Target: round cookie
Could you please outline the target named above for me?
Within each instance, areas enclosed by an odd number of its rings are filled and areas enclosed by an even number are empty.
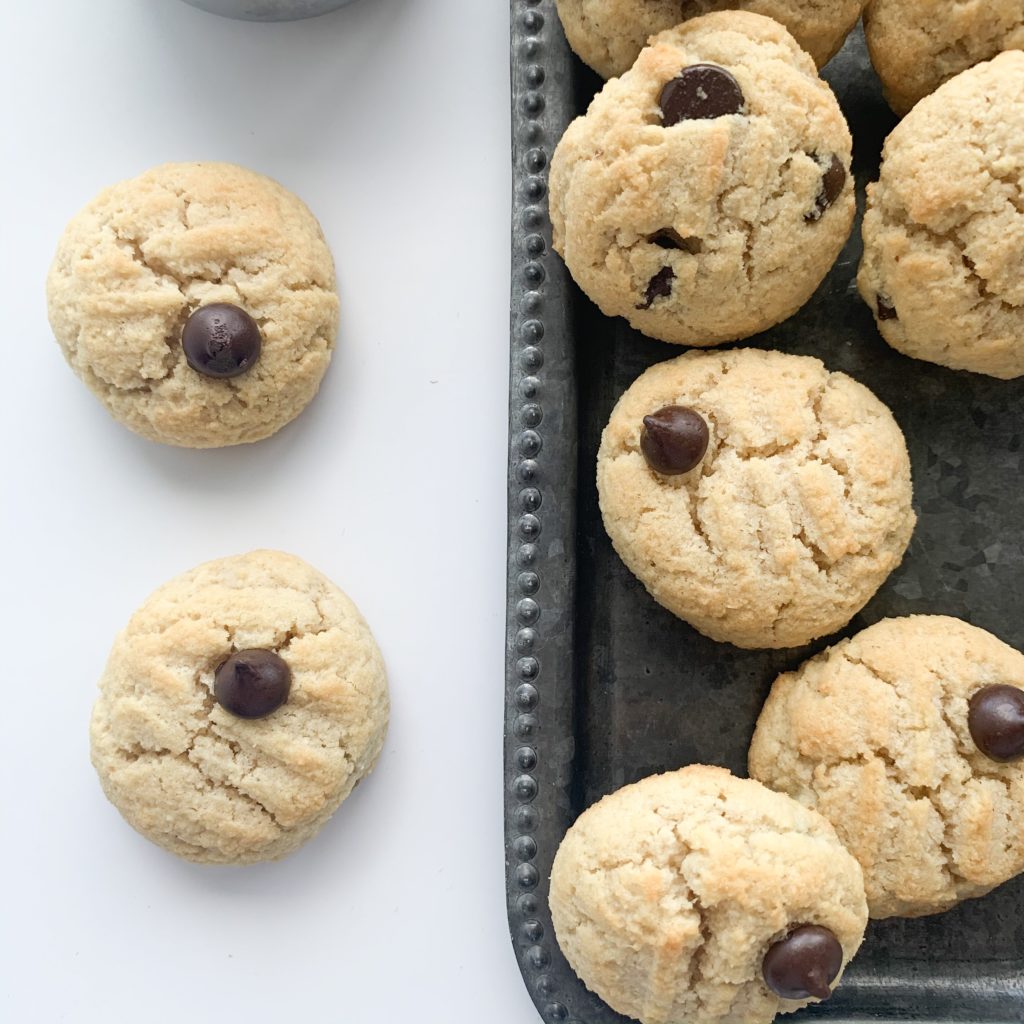
[[[955,75],[982,61],[990,59],[1003,50],[1024,49],[1024,6],[1020,0],[871,0],[864,13],[864,29],[871,60],[882,81],[885,95],[896,114],[904,115],[919,101]]]
[[[698,765],[647,778],[605,797],[582,814],[562,840],[551,870],[550,907],[558,944],[583,983],[617,1011],[651,1024],[768,1024],[777,1013],[793,1011],[814,1000],[798,989],[785,999],[767,984],[779,985],[772,963],[797,930],[825,929],[837,956],[815,986],[824,997],[860,946],[867,920],[862,877],[856,861],[842,848],[829,822],[787,797],[713,767]]]
[[[711,638],[746,648],[795,647],[841,628],[859,611],[901,560],[914,526],[909,459],[904,439],[890,412],[867,388],[842,373],[831,373],[816,359],[750,348],[716,353],[691,352],[647,369],[620,398],[604,431],[598,457],[597,482],[604,524],[617,552],[657,602]],[[653,414],[672,407],[693,410],[707,425],[708,446],[694,469],[670,475],[652,466],[647,448],[664,434]]]
[[[163,585],[139,608],[113,644],[91,721],[91,757],[106,794],[136,831],[173,853],[196,862],[242,864],[283,857],[313,836],[378,760],[387,726],[389,705],[384,665],[372,635],[353,603],[329,580],[295,556],[272,551],[259,551],[205,563]]]
[[[1024,374],[1024,52],[1009,51],[956,77],[918,104],[886,139],[879,180],[867,187],[867,207],[862,227],[864,251],[857,278],[860,293],[873,311],[880,333],[891,346],[912,357],[1009,380]]]
[[[622,316],[646,335],[679,344],[707,346],[752,335],[792,315],[807,301],[834,262],[848,236],[854,212],[850,133],[834,96],[783,26],[749,12],[729,11],[699,17],[655,37],[628,73],[607,83],[584,115],[571,124],[553,154],[550,177],[550,207],[554,244],[580,288],[609,316]]]
[[[820,68],[837,52],[860,16],[865,0],[556,0],[558,12],[570,46],[585,63],[605,78],[621,75],[630,68],[650,37],[695,16],[718,10],[741,8],[772,18],[786,27]]]
[[[264,439],[295,418],[315,395],[331,357],[337,328],[338,307],[332,258],[316,219],[299,199],[271,179],[240,167],[222,163],[168,163],[105,190],[71,220],[61,239],[46,283],[50,323],[68,362],[118,421],[150,440],[193,448],[224,446]],[[240,309],[247,331],[244,354],[237,350],[237,325],[222,316],[219,323],[201,322],[209,305],[226,304]],[[193,328],[194,355],[215,357],[194,364],[182,344],[183,331]],[[234,366],[224,366],[224,354],[236,356]]]
[[[777,679],[758,722],[748,758],[751,774],[774,789],[787,793],[831,819],[844,844],[863,866],[871,917],[916,916],[943,911],[964,898],[980,896],[1024,869],[1024,760],[999,762],[979,749],[970,723],[972,699],[985,686],[1007,687],[1017,694],[1017,751],[1024,756],[1024,656],[981,629],[945,616],[915,616],[881,621]]]

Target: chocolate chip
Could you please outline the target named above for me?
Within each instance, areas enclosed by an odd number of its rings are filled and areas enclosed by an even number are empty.
[[[700,464],[707,450],[709,439],[708,425],[700,414],[688,407],[667,406],[644,418],[640,439],[640,448],[649,466],[657,472],[666,475],[680,475],[690,471]]]
[[[671,267],[666,266],[657,272],[650,280],[646,290],[644,302],[636,306],[637,309],[644,310],[649,309],[657,298],[667,297],[671,294],[675,273]]]
[[[743,110],[745,102],[742,91],[735,77],[724,68],[713,64],[701,63],[686,67],[663,87],[659,101],[664,126],[669,127],[684,120],[711,119],[726,115],[739,113]]]
[[[880,294],[876,294],[876,301],[877,318],[882,321],[894,319],[898,319],[897,311],[888,299]]]
[[[811,997],[826,999],[831,993],[830,986],[840,972],[843,961],[843,949],[836,937],[829,929],[814,925],[800,925],[770,947],[764,957],[762,967],[764,980],[770,989],[784,999],[802,1000]]]
[[[819,220],[827,209],[832,205],[842,192],[847,178],[847,173],[842,163],[837,156],[833,155],[827,169],[823,172],[820,190],[815,200],[815,208],[804,216],[805,221],[812,222]]]
[[[218,703],[233,715],[241,718],[252,719],[265,717],[284,704],[288,697],[291,684],[291,672],[286,662],[277,654],[272,651],[260,649],[248,649],[233,654],[217,668],[214,679],[214,695]]]
[[[224,303],[215,303],[197,308],[188,319],[182,331],[181,342],[188,364],[199,373],[216,378],[230,378],[246,372],[258,359],[261,351],[262,339],[259,327],[250,315],[235,305]]]
[[[993,684],[982,687],[969,700],[968,727],[975,744],[986,757],[999,762],[1009,762],[1024,758],[1024,690],[1005,684]]]
[[[648,237],[648,241],[664,249],[679,250],[694,254],[701,252],[702,248],[701,239],[695,236],[682,236],[672,228],[663,228]]]

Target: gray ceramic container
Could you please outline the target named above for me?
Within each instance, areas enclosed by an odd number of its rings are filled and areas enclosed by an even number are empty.
[[[185,0],[191,5],[215,14],[236,19],[255,21],[291,21],[317,16],[336,10],[352,2],[352,0]]]

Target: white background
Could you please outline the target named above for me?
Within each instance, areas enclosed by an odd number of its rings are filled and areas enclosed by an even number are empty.
[[[518,973],[504,921],[501,744],[509,245],[508,4],[503,0],[364,0],[325,18],[287,25],[252,25],[218,19],[171,0],[12,0],[3,4],[0,273],[3,344],[3,615],[0,1017],[9,1022],[371,1022],[523,1024],[538,1020]],[[176,859],[136,835],[104,799],[88,759],[87,722],[97,683],[113,636],[153,587],[201,561],[261,546],[293,550],[337,581],[360,605],[384,651],[392,686],[393,722],[379,767],[313,842],[284,862],[242,869],[201,868]],[[303,416],[268,442],[218,451],[175,450],[140,440],[114,422],[66,366],[45,322],[44,279],[63,224],[101,188],[164,160],[232,160],[269,174],[297,192],[320,218],[336,258],[342,307],[340,344],[319,396]]]

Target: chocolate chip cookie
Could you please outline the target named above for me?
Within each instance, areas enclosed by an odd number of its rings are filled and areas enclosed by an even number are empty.
[[[1024,375],[1024,51],[1010,51],[960,74],[917,105],[886,139],[879,180],[870,186],[863,225],[864,253],[858,275],[859,291],[873,311],[880,333],[890,345],[907,355],[948,366],[1008,379]]]
[[[614,1009],[648,1024],[767,1024],[777,1015],[827,997],[860,944],[868,917],[860,869],[825,819],[789,798],[718,768],[696,765],[626,786],[586,810],[563,838],[552,866],[550,904],[558,944],[580,979]]]
[[[843,843],[862,864],[871,917],[916,916],[943,911],[963,899],[981,895],[1024,870],[1024,656],[977,627],[943,615],[885,619],[777,679],[758,722],[748,758],[751,774],[770,787],[786,793],[831,819]]]
[[[628,73],[605,84],[585,115],[570,124],[553,157],[549,182],[553,243],[579,286],[607,315],[622,316],[646,335],[682,345],[707,346],[748,336],[787,318],[805,303],[832,265],[849,233],[854,210],[850,133],[835,98],[788,32],[774,21],[749,12],[731,11],[698,17],[655,37]]]
[[[751,349],[716,353],[692,352],[647,369],[621,397],[604,431],[598,457],[597,478],[602,518],[616,551],[657,602],[711,638],[749,649],[797,646],[841,628],[865,604],[901,560],[914,526],[909,459],[904,439],[890,412],[868,389],[842,373],[830,373],[817,359]]]
[[[784,25],[820,68],[836,53],[860,16],[865,0],[556,0],[558,12],[569,43],[584,62],[605,78],[621,75],[630,68],[650,37],[693,17],[719,10],[740,8],[770,17]]]
[[[295,556],[272,551],[257,551],[204,564],[164,584],[138,609],[115,642],[102,677],[91,723],[91,755],[105,793],[135,830],[171,852],[196,862],[241,864],[283,857],[316,834],[358,782],[370,772],[380,754],[388,721],[388,693],[383,661],[371,633],[353,603],[329,580]]]
[[[61,240],[46,283],[50,322],[68,362],[117,420],[150,440],[198,449],[265,439],[298,415],[316,393],[333,351],[339,312],[332,258],[316,219],[298,198],[271,179],[234,165],[219,163],[166,164],[105,190],[72,219]]]
[[[1019,0],[871,0],[864,13],[864,28],[871,60],[881,79],[886,97],[897,114],[904,115],[920,100],[958,73],[1005,50],[1024,49],[1024,4]]]

